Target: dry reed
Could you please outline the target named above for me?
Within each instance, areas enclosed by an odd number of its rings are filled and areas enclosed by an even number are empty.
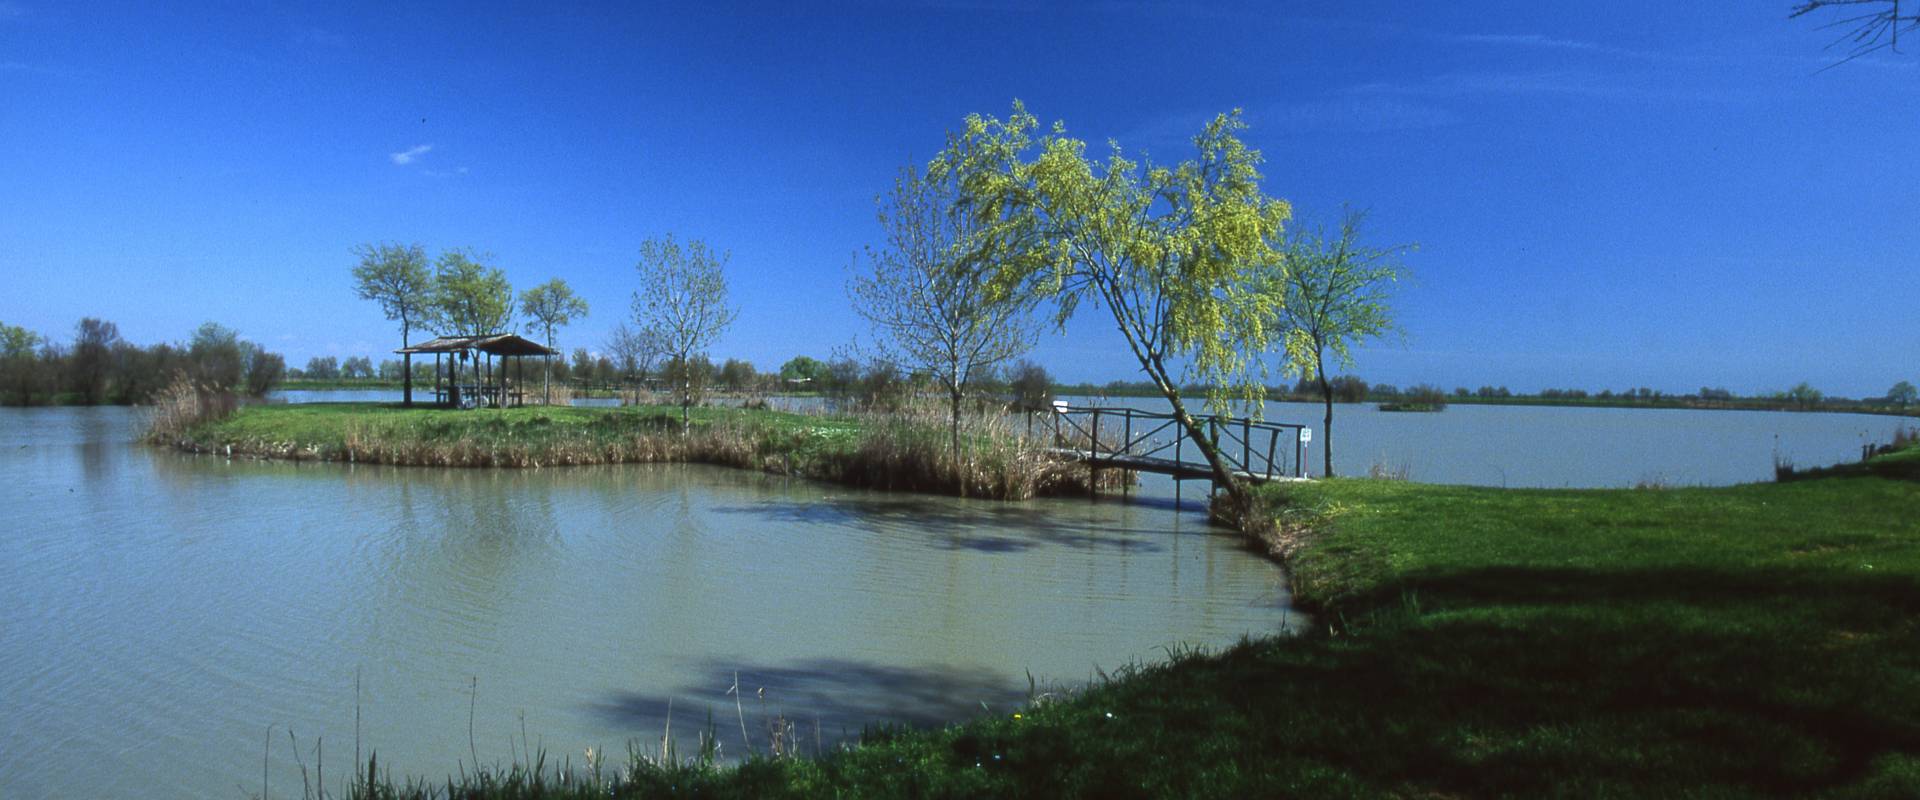
[[[177,375],[165,388],[155,395],[155,405],[149,418],[145,435],[147,441],[159,443],[181,443],[189,431],[203,424],[219,420],[233,413],[238,408],[238,400],[232,393],[216,391],[198,383],[183,373]]]

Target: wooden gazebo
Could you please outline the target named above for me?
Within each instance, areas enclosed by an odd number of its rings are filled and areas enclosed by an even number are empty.
[[[445,336],[393,351],[399,354],[433,354],[435,358],[434,399],[438,405],[470,408],[486,405],[499,407],[523,405],[527,396],[523,388],[524,358],[531,356],[547,359],[558,352],[514,333],[474,336]],[[442,366],[443,356],[445,361],[444,378]]]

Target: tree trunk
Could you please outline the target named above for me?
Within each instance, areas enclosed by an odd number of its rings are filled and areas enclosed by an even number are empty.
[[[1225,488],[1235,504],[1239,513],[1248,513],[1252,506],[1252,496],[1247,487],[1234,476],[1215,443],[1210,439],[1194,417],[1188,412],[1176,391],[1170,391],[1164,383],[1162,389],[1172,405],[1172,410],[1177,419],[1193,439],[1208,463],[1214,475],[1214,483]]]
[[[960,447],[959,427],[961,414],[962,394],[957,388],[950,392],[951,408],[951,439],[952,455],[957,463],[959,459]]]
[[[1333,418],[1333,396],[1331,387],[1324,370],[1317,365],[1318,381],[1323,396],[1325,407],[1322,436],[1323,448],[1323,472],[1325,477],[1335,477],[1335,472],[1332,461],[1331,430]],[[1323,356],[1317,356],[1317,360],[1323,360]]]

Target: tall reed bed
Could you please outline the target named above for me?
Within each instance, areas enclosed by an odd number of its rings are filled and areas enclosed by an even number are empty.
[[[1022,436],[999,414],[966,414],[960,420],[957,450],[949,412],[932,404],[909,404],[898,411],[858,415],[860,433],[852,450],[839,459],[837,480],[880,488],[935,492],[1007,499],[1023,499],[1039,496],[1085,494],[1095,490],[1118,491],[1131,476],[1114,469],[1101,472],[1098,481],[1087,467],[1061,458],[1048,451],[1045,442]]]
[[[1115,469],[1098,473],[1049,453],[1047,442],[1025,439],[996,414],[969,415],[962,424],[959,450],[953,448],[949,417],[928,407],[845,416],[812,416],[751,409],[703,409],[685,426],[678,411],[662,407],[579,410],[545,409],[409,412],[345,407],[325,411],[255,408],[229,424],[193,422],[201,417],[181,416],[171,429],[185,432],[163,440],[189,450],[239,453],[274,458],[439,467],[539,467],[616,463],[693,462],[764,471],[876,488],[1007,499],[1119,490],[1131,476]]]
[[[176,375],[166,387],[156,394],[154,407],[148,419],[144,438],[151,443],[173,444],[182,442],[191,431],[200,426],[226,418],[238,408],[238,399],[230,392],[216,391],[197,382],[182,372]]]

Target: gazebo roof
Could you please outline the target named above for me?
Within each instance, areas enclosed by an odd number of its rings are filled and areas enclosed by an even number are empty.
[[[476,350],[498,356],[544,356],[557,355],[557,351],[515,334],[508,333],[477,336],[442,336],[429,341],[395,350],[395,353],[409,354],[434,353],[449,353],[470,350]]]

